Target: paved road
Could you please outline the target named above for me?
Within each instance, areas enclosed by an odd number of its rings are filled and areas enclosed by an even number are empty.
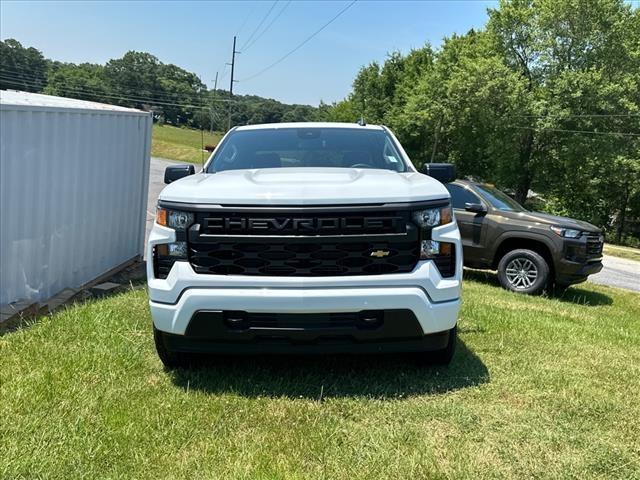
[[[638,291],[640,292],[640,262],[617,258],[618,257],[605,256],[603,260],[604,266],[603,270],[599,273],[590,277],[589,280],[595,283]],[[151,159],[146,228],[146,239],[154,221],[157,198],[160,192],[164,187],[164,171],[166,166],[180,162],[153,157]]]
[[[148,239],[149,233],[154,223],[157,199],[161,190],[165,187],[164,180],[164,173],[166,166],[181,163],[175,161],[163,159],[156,157],[151,157],[150,168],[150,172],[147,209],[146,223],[145,246]]]
[[[640,292],[640,262],[632,260],[604,255],[603,262],[604,267],[602,271],[595,275],[589,277],[590,282],[632,290]]]

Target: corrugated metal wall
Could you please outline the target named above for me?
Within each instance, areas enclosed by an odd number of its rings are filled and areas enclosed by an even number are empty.
[[[152,119],[150,115],[140,113],[21,107],[2,105],[0,119],[0,303],[5,304],[22,299],[45,300],[66,288],[76,288],[142,253],[144,240]]]

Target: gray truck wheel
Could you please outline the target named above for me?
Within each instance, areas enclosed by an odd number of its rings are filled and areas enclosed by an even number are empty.
[[[501,284],[505,289],[520,293],[535,295],[540,294],[548,284],[549,276],[549,266],[545,260],[541,255],[534,251],[526,249],[517,249],[508,252],[502,257],[498,265],[498,277]]]

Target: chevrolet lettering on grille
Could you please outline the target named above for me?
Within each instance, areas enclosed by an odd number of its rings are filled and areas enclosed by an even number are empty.
[[[206,217],[203,222],[203,230],[210,234],[223,234],[278,235],[309,235],[354,234],[367,232],[394,233],[404,233],[404,219],[400,217],[264,217],[257,218],[249,217]]]

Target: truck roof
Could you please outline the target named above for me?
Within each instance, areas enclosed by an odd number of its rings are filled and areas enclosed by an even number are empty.
[[[261,124],[240,126],[235,129],[238,131],[253,130],[276,129],[299,128],[348,128],[374,130],[383,130],[383,127],[379,125],[366,125],[362,126],[356,123],[326,122],[294,122],[290,123],[283,123]]]

